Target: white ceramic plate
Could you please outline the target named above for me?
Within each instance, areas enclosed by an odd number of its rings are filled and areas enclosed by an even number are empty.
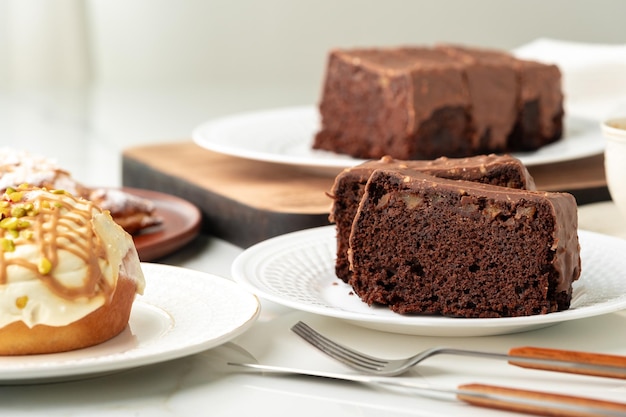
[[[262,298],[293,308],[321,315],[340,318],[361,326],[396,333],[430,336],[480,336],[513,333],[544,327],[561,322],[604,314],[626,308],[626,283],[623,272],[626,268],[626,240],[579,230],[582,262],[582,276],[575,282],[572,302],[570,310],[548,314],[524,317],[477,319],[409,315],[405,316],[393,312],[385,307],[370,307],[351,292],[351,288],[336,277],[334,271],[336,244],[334,226],[325,226],[279,236],[257,244],[247,249],[237,257],[232,266],[232,272],[235,280]]]
[[[116,337],[100,345],[74,351],[54,354],[10,357],[0,357],[0,384],[25,384],[77,379],[105,374],[182,357],[218,346],[241,334],[253,324],[260,311],[260,304],[257,298],[232,281],[212,275],[177,267],[156,264],[142,263],[146,284],[145,292],[135,300],[127,329]]]
[[[332,172],[361,163],[363,160],[330,152],[312,149],[313,137],[319,129],[319,115],[317,109],[311,106],[270,110],[239,114],[207,122],[194,129],[192,136],[195,143],[202,147],[212,151],[233,156],[254,160],[322,169],[326,168]],[[563,139],[532,152],[513,154],[528,166],[576,159],[600,153],[604,150],[604,140],[600,132],[599,124],[594,121],[569,116],[565,121],[565,133]]]

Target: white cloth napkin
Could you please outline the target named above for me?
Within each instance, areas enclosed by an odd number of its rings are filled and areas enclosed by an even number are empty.
[[[521,58],[557,64],[562,71],[563,79],[563,88],[565,95],[565,109],[567,114],[591,118],[599,121],[609,117],[620,115],[626,116],[626,45],[618,44],[603,44],[583,43],[541,38],[515,49],[512,53]]]

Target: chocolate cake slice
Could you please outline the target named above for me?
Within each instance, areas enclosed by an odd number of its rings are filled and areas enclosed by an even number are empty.
[[[561,74],[557,66],[518,59],[505,51],[449,45],[430,47],[332,49],[329,55],[319,108],[322,126],[314,137],[313,148],[351,155],[358,158],[371,159],[387,155],[404,160],[437,158],[441,156],[462,157],[482,154],[533,150],[558,139],[562,136],[563,98],[561,87]]]
[[[519,190],[465,181],[448,180],[418,173],[413,170],[396,170],[380,169],[371,174],[352,226],[349,254],[353,274],[349,282],[357,295],[368,304],[382,304],[401,314],[427,314],[469,318],[508,317],[544,314],[569,308],[572,294],[572,283],[580,276],[580,265],[576,200],[569,194]]]
[[[535,189],[534,181],[523,164],[518,159],[508,155],[499,156],[492,154],[466,158],[440,158],[428,161],[399,161],[387,156],[377,160],[369,161],[351,168],[347,168],[336,177],[331,193],[333,200],[329,219],[336,224],[337,236],[336,275],[345,282],[349,281],[350,274],[347,252],[349,245],[349,237],[353,221],[367,181],[374,170],[382,168],[393,169],[400,169],[407,168],[444,178],[459,179],[515,188],[530,189]]]

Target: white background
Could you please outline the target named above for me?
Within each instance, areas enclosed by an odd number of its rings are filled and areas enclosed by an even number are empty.
[[[101,177],[102,166],[82,167],[73,159],[119,151],[130,145],[188,139],[193,128],[206,120],[228,114],[277,107],[315,104],[319,98],[327,51],[334,47],[371,46],[452,42],[511,50],[539,38],[595,43],[626,44],[626,2],[619,0],[537,0],[515,1],[485,0],[415,0],[263,0],[0,0],[0,146],[16,146],[54,157],[63,165],[82,170],[73,174],[90,181],[119,182],[118,159],[103,161],[111,175]],[[63,146],[73,148],[72,154],[62,151]]]

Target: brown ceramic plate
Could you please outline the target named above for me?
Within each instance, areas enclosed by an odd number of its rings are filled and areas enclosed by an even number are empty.
[[[201,214],[199,209],[189,202],[178,197],[154,191],[133,188],[123,187],[124,191],[139,197],[152,201],[155,205],[155,215],[163,220],[162,224],[145,230],[133,236],[134,241],[141,261],[146,262],[154,260],[176,251],[194,239],[200,233],[201,219]]]

